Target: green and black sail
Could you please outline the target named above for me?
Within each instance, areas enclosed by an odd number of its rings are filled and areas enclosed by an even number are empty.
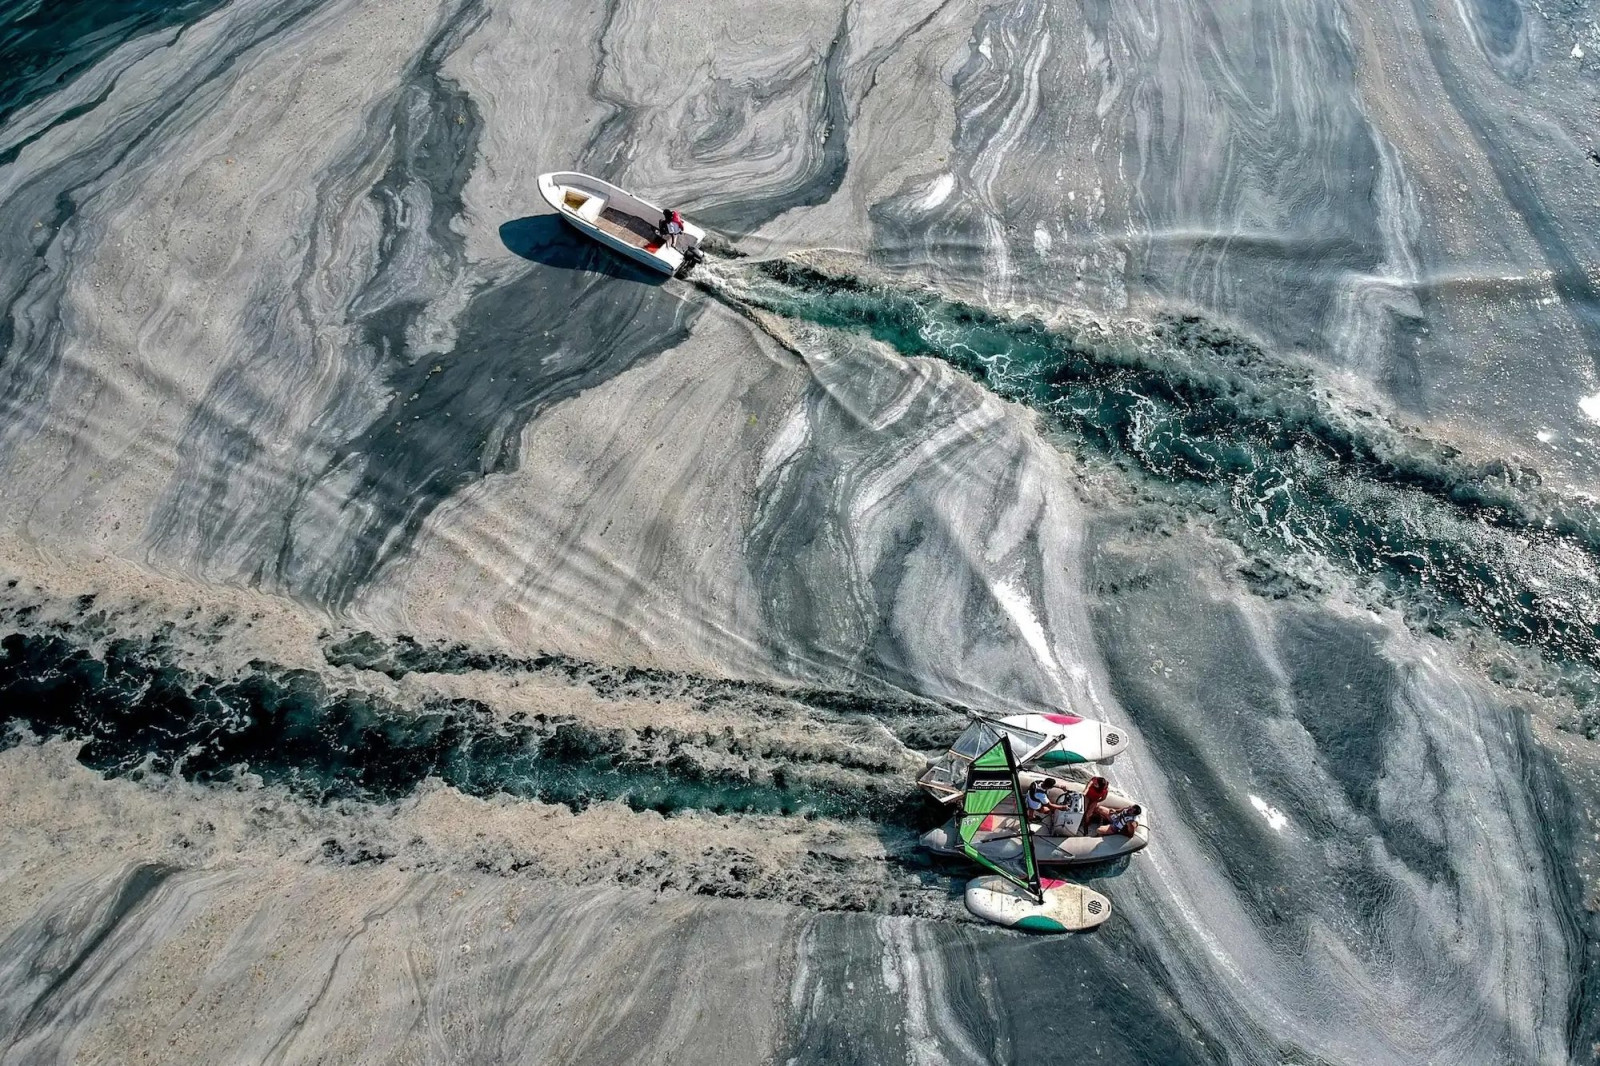
[[[969,769],[959,828],[962,850],[967,856],[1027,890],[1037,899],[1043,898],[1016,767],[1007,737],[1003,736],[974,760]],[[1010,812],[996,813],[1007,800],[1011,801]]]

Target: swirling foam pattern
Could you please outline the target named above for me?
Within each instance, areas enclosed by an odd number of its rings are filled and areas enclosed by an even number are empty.
[[[0,1061],[1033,1062],[1561,1063],[1590,1060],[1600,1035],[1594,916],[1600,721],[1600,227],[1596,227],[1600,32],[1584,4],[1101,0],[512,3],[508,0],[77,0],[11,5],[0,34]],[[916,837],[943,818],[911,781],[972,707],[1021,712],[1065,707],[1113,722],[1135,739],[1114,775],[1151,812],[1152,847],[1092,877],[1117,907],[1106,927],[1065,941],[1017,936],[971,921],[959,903],[965,868],[928,861]],[[565,229],[537,199],[537,173],[587,170],[684,209],[720,234],[697,284],[652,277]]]

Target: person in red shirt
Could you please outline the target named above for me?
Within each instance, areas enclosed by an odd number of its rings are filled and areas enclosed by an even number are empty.
[[[676,248],[678,238],[684,231],[684,222],[681,213],[674,209],[663,209],[663,216],[658,228],[662,243],[667,247]]]
[[[1100,806],[1109,793],[1109,783],[1104,777],[1094,776],[1086,785],[1083,798],[1084,804],[1083,816],[1080,825],[1080,833],[1089,834],[1094,831],[1094,823],[1108,819],[1111,815]]]

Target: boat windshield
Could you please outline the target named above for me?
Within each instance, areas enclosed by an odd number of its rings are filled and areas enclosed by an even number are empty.
[[[948,802],[958,798],[964,791],[968,768],[979,755],[993,747],[1003,737],[1009,738],[1012,751],[1021,753],[1020,762],[1035,756],[1040,748],[1048,745],[1052,738],[1043,733],[977,717],[956,740],[944,756],[934,762],[918,779],[919,784],[943,801]]]

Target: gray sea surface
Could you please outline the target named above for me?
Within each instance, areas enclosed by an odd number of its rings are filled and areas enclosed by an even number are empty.
[[[1120,2],[355,0],[26,0],[0,11],[0,1062],[976,1063],[1581,1063],[1600,1058],[1600,12],[1590,0]],[[1108,774],[1148,812],[1149,848],[1077,877],[1114,901],[1111,920],[1082,936],[1023,936],[976,921],[961,904],[970,867],[922,853],[917,837],[946,816],[913,782],[972,712],[1078,712],[1134,738]],[[549,213],[535,179],[555,169],[590,172],[681,210],[714,233],[706,263],[683,279],[659,278],[585,239]]]

